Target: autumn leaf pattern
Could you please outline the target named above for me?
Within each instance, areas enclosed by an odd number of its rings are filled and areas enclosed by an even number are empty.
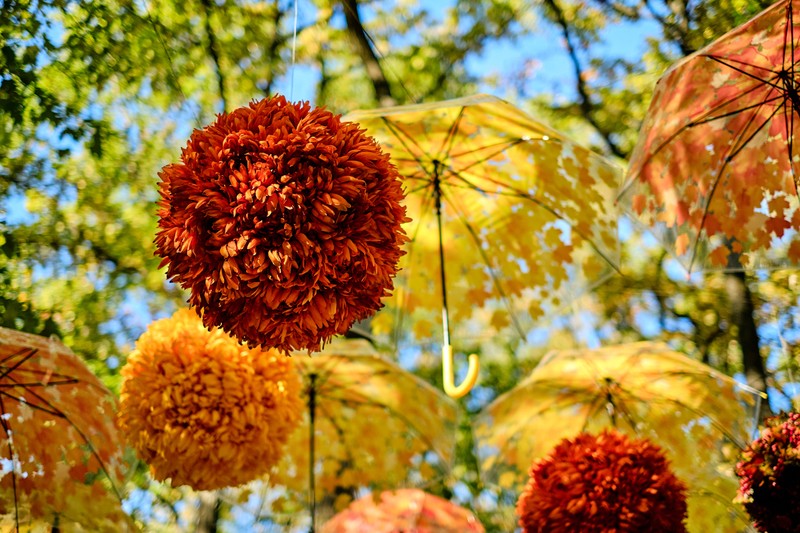
[[[795,20],[800,4],[797,0],[782,0],[701,50],[676,63],[659,80],[630,163],[621,199],[641,225],[655,230],[689,272],[696,268],[731,268],[767,266],[800,260],[797,229],[800,221],[797,181],[800,176],[800,160],[794,140],[800,128],[797,105],[800,80],[795,49],[800,41],[800,20]],[[772,247],[781,251],[770,255]]]
[[[373,328],[380,333],[410,334],[417,342],[441,331],[442,291],[439,272],[435,185],[440,187],[448,306],[453,327],[474,336],[477,330],[484,338],[500,333],[520,338],[540,317],[558,310],[568,297],[588,288],[618,268],[617,209],[612,200],[622,175],[614,165],[504,101],[493,96],[479,95],[455,100],[350,113],[342,119],[359,122],[391,156],[405,184],[407,212],[412,221],[405,226],[409,239],[396,282],[396,295],[386,300],[387,308],[373,320]],[[491,319],[497,310],[507,315],[505,320]]]
[[[631,436],[646,437],[665,450],[674,471],[689,487],[689,531],[701,532],[742,528],[748,523],[743,508],[732,503],[738,484],[732,471],[738,454],[755,425],[753,414],[756,397],[730,378],[659,343],[642,342],[594,349],[555,351],[546,356],[533,372],[512,390],[496,399],[479,414],[473,425],[484,479],[508,489],[521,491],[530,461],[546,456],[561,439],[575,436],[581,432],[597,432],[605,428],[614,428]]]

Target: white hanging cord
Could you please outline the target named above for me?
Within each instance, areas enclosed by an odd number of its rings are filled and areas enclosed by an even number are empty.
[[[290,91],[289,100],[293,102],[294,79],[294,75],[296,59],[297,26],[298,24],[298,0],[294,0],[294,17],[293,28],[292,51],[290,71]]]

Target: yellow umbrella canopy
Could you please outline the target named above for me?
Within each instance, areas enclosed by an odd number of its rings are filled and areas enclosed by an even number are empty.
[[[445,391],[456,397],[467,393],[477,374],[477,358],[471,358],[469,376],[463,386],[455,386],[451,371],[450,321],[454,324],[456,349],[464,349],[463,337],[479,330],[483,336],[511,335],[523,339],[538,319],[560,309],[568,295],[599,281],[618,267],[617,212],[613,199],[620,180],[619,170],[600,156],[580,146],[501,99],[486,94],[442,102],[352,112],[343,118],[360,123],[390,154],[405,182],[407,213],[412,220],[405,228],[410,240],[395,285],[397,294],[387,302],[387,309],[373,320],[373,329],[393,332],[395,341],[405,335],[414,341],[427,340],[442,327]]]
[[[123,459],[123,446],[114,422],[116,399],[76,355],[58,341],[0,327],[0,468],[0,526],[9,530],[38,530],[42,528],[65,531],[81,530],[119,532],[133,529],[121,506],[126,465]]]
[[[585,432],[595,433],[609,426],[633,436],[648,438],[665,450],[674,471],[689,487],[689,530],[693,532],[741,531],[748,523],[744,510],[733,502],[738,485],[733,469],[740,450],[744,448],[755,428],[761,396],[751,389],[722,374],[659,343],[642,342],[601,348],[550,352],[523,382],[488,405],[476,418],[474,432],[485,480],[519,492],[524,486],[532,460],[546,456],[561,439]]]
[[[458,408],[448,397],[426,382],[378,354],[366,340],[340,340],[333,342],[320,353],[313,356],[294,354],[295,362],[304,382],[304,393],[308,408],[305,418],[289,440],[284,457],[270,476],[270,483],[284,488],[289,502],[308,496],[312,515],[312,529],[317,497],[333,500],[335,507],[343,508],[358,490],[366,488],[376,490],[407,486],[424,486],[428,480],[442,476],[449,471],[454,459]]]

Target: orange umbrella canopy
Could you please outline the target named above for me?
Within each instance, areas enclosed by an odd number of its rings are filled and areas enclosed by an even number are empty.
[[[401,489],[367,496],[353,502],[343,511],[336,515],[322,527],[321,533],[393,533],[398,531],[424,533],[454,533],[485,532],[484,528],[470,511],[441,498],[416,489]]]
[[[800,8],[800,0],[782,0],[741,26],[672,66],[659,80],[631,160],[621,196],[639,222],[654,229],[689,272],[696,267],[721,268],[761,267],[800,259],[800,216],[797,185],[800,169],[796,141],[800,126],[800,72],[795,64],[800,58],[800,20],[794,18]],[[778,247],[779,254],[768,253]]]
[[[0,328],[0,489],[0,525],[26,528],[47,524],[51,527],[68,528],[73,525],[92,531],[127,531],[131,525],[121,506],[125,469],[121,440],[114,423],[116,399],[76,355],[56,340]]]

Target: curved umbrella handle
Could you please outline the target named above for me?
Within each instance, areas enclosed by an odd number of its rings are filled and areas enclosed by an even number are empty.
[[[456,387],[454,381],[453,358],[453,350],[451,345],[447,344],[442,346],[443,376],[443,387],[446,394],[451,397],[456,399],[465,396],[474,386],[478,377],[480,365],[478,356],[475,354],[470,354],[468,360],[468,367],[467,374],[463,382]]]

